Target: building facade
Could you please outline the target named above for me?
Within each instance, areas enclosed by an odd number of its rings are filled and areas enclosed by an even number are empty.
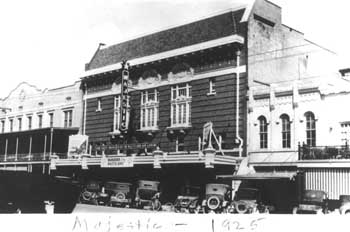
[[[319,78],[273,85],[266,87],[255,88],[252,92],[252,102],[254,110],[250,112],[249,134],[257,139],[250,141],[250,164],[258,168],[286,169],[292,168],[303,174],[303,189],[323,190],[327,192],[331,200],[338,200],[340,195],[350,195],[350,189],[348,183],[350,173],[348,157],[349,151],[348,145],[349,141],[349,108],[340,106],[345,105],[350,100],[349,83],[348,79],[336,75],[325,78]]]
[[[55,160],[56,171],[79,172],[88,179],[133,181],[139,179],[157,179],[167,190],[171,200],[182,185],[189,184],[202,185],[216,180],[216,175],[233,175],[244,157],[256,158],[259,163],[264,163],[265,151],[271,147],[282,150],[281,159],[295,161],[297,137],[290,134],[293,110],[288,109],[278,126],[283,126],[283,142],[272,140],[271,130],[279,130],[269,125],[269,120],[276,117],[275,103],[271,104],[265,99],[271,95],[273,101],[278,98],[271,91],[260,96],[256,91],[262,86],[273,86],[274,83],[308,79],[331,71],[335,54],[305,39],[302,33],[281,23],[281,8],[266,0],[257,0],[235,5],[232,9],[187,24],[174,27],[104,48],[100,46],[86,66],[86,71],[82,78],[82,86],[84,106],[82,133],[89,137],[88,155],[77,159],[73,158]],[[297,87],[282,93],[285,101],[313,93],[314,89],[305,88],[299,91]],[[329,64],[321,69],[318,64],[320,60]],[[307,119],[310,126],[314,122],[311,113]],[[312,136],[314,132],[310,127],[310,138],[308,142],[313,143]],[[288,171],[296,169],[292,164]],[[256,133],[256,127],[262,130]],[[263,114],[268,109],[268,115]]]
[[[30,172],[39,170],[45,172],[49,172],[50,157],[54,154],[63,154],[67,152],[69,135],[78,133],[81,126],[82,118],[82,94],[80,90],[80,82],[77,82],[72,85],[55,89],[41,90],[34,86],[27,83],[23,82],[10,92],[8,96],[0,101],[1,112],[0,117],[0,166],[4,169],[26,170]]]

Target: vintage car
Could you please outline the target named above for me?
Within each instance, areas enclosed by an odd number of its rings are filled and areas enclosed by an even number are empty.
[[[80,202],[83,203],[98,205],[107,205],[109,202],[109,195],[104,191],[104,187],[101,186],[99,182],[95,181],[89,181],[85,186],[82,191],[80,195]]]
[[[340,195],[339,199],[340,203],[340,207],[339,210],[340,214],[350,214],[350,195]]]
[[[148,209],[157,210],[157,211],[161,209],[162,207],[160,200],[160,194],[159,185],[160,183],[158,181],[140,180],[137,182],[137,186],[135,194],[135,199],[134,204],[136,208],[143,208],[147,207]]]
[[[175,212],[192,213],[198,213],[200,208],[200,204],[199,200],[200,196],[200,187],[196,186],[185,186],[182,194],[178,196],[177,197],[174,204],[174,210]]]
[[[130,207],[132,202],[131,189],[131,183],[115,182],[110,181],[105,183],[105,189],[106,193],[110,196],[109,206],[125,207]]]
[[[231,188],[229,185],[217,183],[211,183],[206,185],[205,199],[202,202],[201,212],[207,213],[210,212],[220,213],[225,212],[227,207],[229,204],[231,197]]]
[[[293,208],[293,214],[317,214],[328,213],[328,197],[326,192],[319,190],[305,190],[302,196],[301,202],[300,202],[298,206]]]
[[[227,212],[230,213],[248,214],[251,213],[268,213],[275,210],[273,206],[268,206],[262,203],[260,191],[258,189],[254,188],[239,188],[237,192],[235,194],[234,199],[227,208]]]

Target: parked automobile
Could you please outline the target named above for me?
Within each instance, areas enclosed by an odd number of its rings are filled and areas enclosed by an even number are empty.
[[[115,182],[110,181],[105,183],[105,189],[106,193],[110,196],[109,206],[125,207],[130,207],[132,202],[131,189],[131,183]]]
[[[274,211],[274,207],[270,205],[266,205],[262,203],[261,194],[259,190],[260,189],[252,188],[239,188],[235,195],[234,199],[227,208],[227,212],[230,213],[248,214],[251,213],[268,213],[272,211]]]
[[[83,189],[83,190],[80,195],[80,202],[83,203],[98,205],[107,205],[109,201],[109,195],[104,191],[104,187],[102,187],[100,183],[96,181],[89,181],[85,186]]]
[[[326,192],[319,190],[305,190],[302,197],[301,201],[298,206],[293,208],[293,214],[317,214],[328,213],[328,197]]]
[[[141,180],[139,180],[137,184],[137,186],[135,194],[135,207],[138,208],[142,208],[146,207],[149,208],[153,210],[160,210],[162,206],[160,200],[160,195],[159,184],[161,184],[157,181]]]
[[[340,214],[350,214],[350,195],[340,195],[339,199],[340,201],[340,206],[339,210]]]
[[[206,185],[205,199],[202,202],[202,206],[201,211],[205,213],[211,212],[220,213],[224,212],[226,209],[231,199],[231,188],[229,185],[216,183],[211,183]]]
[[[175,200],[174,207],[175,212],[190,213],[198,213],[200,209],[200,204],[199,200],[200,194],[200,187],[196,186],[189,186],[189,185],[184,187],[184,191],[181,195],[177,196],[177,199]]]

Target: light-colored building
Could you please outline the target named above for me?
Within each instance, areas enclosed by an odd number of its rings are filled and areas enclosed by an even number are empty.
[[[58,88],[41,90],[36,87],[25,82],[23,82],[10,92],[6,98],[0,100],[0,105],[1,109],[0,116],[0,164],[1,168],[32,171],[36,168],[46,170],[49,163],[50,155],[55,154],[66,153],[68,148],[68,135],[79,133],[82,121],[82,93],[80,89],[80,82],[77,82],[72,85]]]
[[[249,163],[256,168],[285,169],[295,167],[304,175],[304,189],[324,190],[328,193],[330,198],[334,200],[338,199],[340,195],[350,194],[350,163],[348,159],[350,155],[349,150],[350,128],[350,108],[346,107],[350,99],[350,81],[345,77],[334,75],[291,82],[287,82],[252,88],[250,93],[249,130]]]

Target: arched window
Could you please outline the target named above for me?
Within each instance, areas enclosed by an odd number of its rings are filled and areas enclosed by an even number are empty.
[[[305,112],[306,124],[306,141],[307,145],[312,146],[316,146],[316,122],[314,114],[311,112],[307,112],[306,114]]]
[[[285,148],[290,148],[291,146],[291,124],[289,116],[285,114],[284,114],[280,116],[280,117],[282,124],[282,147]]]
[[[260,148],[267,148],[268,146],[268,126],[266,118],[263,116],[261,116],[258,118],[259,122],[259,126],[260,144]]]

